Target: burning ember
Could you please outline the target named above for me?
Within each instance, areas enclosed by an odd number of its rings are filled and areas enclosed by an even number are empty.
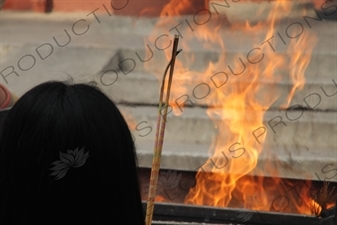
[[[190,189],[185,199],[186,204],[202,205],[222,207],[238,207],[256,210],[308,214],[319,213],[322,208],[310,195],[311,187],[311,182],[294,183],[280,179],[274,164],[264,164],[264,170],[259,171],[257,167],[258,159],[264,147],[267,130],[263,123],[263,119],[266,112],[280,97],[280,91],[275,84],[287,81],[291,82],[292,86],[283,104],[279,105],[279,109],[287,109],[296,91],[303,89],[305,82],[304,74],[311,58],[312,52],[317,40],[315,33],[303,27],[302,23],[296,22],[290,23],[285,30],[276,30],[281,15],[284,19],[291,12],[293,1],[273,1],[269,3],[272,8],[266,20],[251,24],[247,22],[229,22],[225,15],[220,15],[219,10],[240,7],[238,1],[213,1],[205,0],[203,8],[193,12],[193,16],[187,17],[180,17],[193,9],[194,0],[171,0],[163,9],[161,17],[149,39],[166,56],[157,53],[156,57],[163,57],[163,62],[169,61],[171,56],[169,41],[172,33],[179,34],[181,38],[180,47],[186,52],[209,50],[218,52],[218,59],[210,59],[207,67],[201,69],[195,55],[189,54],[181,54],[177,59],[175,69],[175,78],[171,95],[172,100],[170,104],[177,115],[182,114],[184,105],[193,105],[193,101],[209,106],[208,116],[214,121],[218,134],[209,150],[210,158],[200,167],[196,177],[196,185]],[[225,40],[237,40],[236,49],[243,49],[242,54],[229,57],[228,49],[234,46],[226,46]],[[189,85],[196,80],[201,80],[200,84],[194,87],[193,92],[196,100],[189,99],[186,93],[191,91]],[[254,45],[247,47],[250,43],[241,42],[243,36],[254,37],[251,41]],[[224,36],[224,30],[233,31],[233,36]],[[192,49],[192,43],[200,43],[200,49]],[[147,48],[147,58],[153,57],[153,52]],[[266,170],[273,178],[264,179]],[[158,67],[158,79],[161,80],[162,72]],[[169,28],[171,33],[163,34],[163,29]],[[249,176],[253,170],[258,177]],[[156,198],[160,201],[166,201],[161,197]],[[278,49],[285,49],[286,55]],[[301,18],[307,14],[304,10]],[[256,33],[264,34],[260,38]],[[179,25],[172,28],[172,24]]]

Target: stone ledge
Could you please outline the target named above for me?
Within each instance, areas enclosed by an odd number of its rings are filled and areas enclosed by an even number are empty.
[[[57,47],[51,36],[49,42],[40,42],[39,44],[29,43],[22,44],[20,43],[10,43],[7,41],[3,41],[0,49],[1,61],[1,70],[11,65],[17,68],[18,60],[29,53],[35,55],[36,63],[47,62],[58,59],[58,61],[63,62],[61,65],[48,65],[52,68],[58,66],[64,67],[69,66],[69,59],[84,58],[90,58],[98,65],[86,73],[101,74],[106,71],[113,69],[122,74],[147,73],[156,74],[162,76],[163,70],[167,62],[164,52],[156,52],[155,58],[145,63],[141,62],[136,54],[137,53],[141,59],[146,59],[144,47],[130,46],[126,47],[114,45],[106,45],[102,43],[80,44],[71,43],[70,45],[64,48]],[[255,66],[250,65],[245,58],[244,51],[241,55],[237,50],[228,50],[224,55],[221,51],[212,49],[206,50],[198,50],[196,49],[192,52],[184,51],[179,54],[178,58],[184,66],[194,73],[201,73],[205,71],[210,63],[217,63],[219,59],[220,55],[226,58],[222,66],[214,69],[214,73],[219,72],[224,72],[229,76],[234,76],[230,71],[228,66],[232,67],[234,72],[242,71],[242,67],[238,69],[232,65],[239,62],[240,57],[247,69],[264,68],[270,61],[263,61]],[[320,51],[318,50],[313,52],[309,65],[305,72],[306,77],[315,78],[336,78],[335,69],[335,63],[337,55],[337,50],[330,52]],[[269,53],[264,53],[264,57],[268,57],[271,61],[274,58],[283,57],[290,62],[291,55],[280,50],[280,52],[271,54]],[[137,45],[141,45],[142,41],[138,39],[129,38],[129,41]],[[273,71],[276,74],[289,72],[284,68]],[[248,74],[249,70],[244,70],[238,77]],[[122,38],[128,39],[128,35],[118,35]],[[72,60],[77,64],[81,64],[80,60]],[[36,50],[37,48],[41,56],[38,56]],[[247,52],[252,49],[242,49]],[[19,64],[24,68],[24,62]],[[193,61],[190,60],[193,56]]]
[[[202,106],[223,107],[213,100],[216,91],[223,89],[226,94],[226,89],[233,85],[249,84],[250,80],[248,74],[237,77],[229,76],[228,81],[221,87],[217,88],[211,78],[216,73],[205,76],[204,78],[197,77],[189,78],[188,82],[185,81],[176,74],[173,81],[173,88],[175,84],[185,83],[183,91],[179,92],[172,89],[171,96],[171,101],[181,105],[186,104],[188,106]],[[132,104],[134,103],[148,105],[154,105],[158,104],[159,94],[159,82],[155,75],[140,73],[131,73],[125,76],[120,76],[116,82],[111,87],[103,87],[111,92],[117,102],[122,102],[126,104]],[[322,110],[337,110],[337,77],[331,78],[319,78],[307,77],[303,90],[297,91],[291,101],[289,107],[296,104],[300,105],[305,108],[312,107],[318,104],[315,109]],[[292,87],[292,82],[285,79],[278,82],[274,81],[260,80],[261,90],[256,98],[263,99],[265,93],[274,93],[280,97],[270,108],[271,110],[279,109],[286,101],[288,94]],[[227,81],[220,77],[224,74],[219,74],[216,78],[216,83],[221,84]],[[203,85],[199,87],[197,86],[206,82],[209,86]]]
[[[25,13],[21,14],[4,12],[1,22],[3,34],[1,38],[2,45],[0,51],[1,58],[0,65],[0,71],[9,66],[17,67],[18,60],[26,54],[33,54],[37,58],[36,65],[28,71],[19,71],[20,78],[13,74],[9,78],[9,88],[19,95],[41,82],[53,79],[68,79],[68,74],[80,82],[95,79],[106,89],[110,89],[111,85],[104,86],[100,80],[103,73],[108,70],[114,70],[119,74],[107,74],[104,82],[111,84],[118,75],[118,80],[114,85],[116,94],[123,93],[116,98],[118,102],[144,104],[156,104],[158,100],[158,81],[145,74],[144,64],[137,59],[136,52],[143,57],[145,53],[143,38],[150,33],[158,19],[140,19],[135,22],[145,26],[132,27],[133,19],[122,17],[102,17],[101,24],[97,24],[94,18],[87,19],[91,27],[86,36],[73,38],[69,46],[62,48],[56,47],[52,39],[54,35],[59,38],[62,34],[64,28],[69,28],[74,22],[83,17],[79,13],[69,14],[69,17],[63,18],[61,13],[47,15],[40,15],[35,18],[35,14]],[[324,96],[320,86],[324,86],[327,93],[335,93],[336,87],[332,80],[337,81],[335,64],[337,53],[332,40],[337,40],[333,29],[336,23],[324,21],[324,25],[313,27],[319,36],[319,42],[313,53],[312,59],[306,71],[307,83],[302,91],[297,92],[290,105],[299,104],[305,107],[303,100],[306,96],[315,93]],[[209,62],[216,62],[222,52],[219,48],[203,49],[201,43],[194,39],[182,43],[191,41],[192,52],[185,50],[179,55],[179,59],[188,58],[195,54],[195,62],[186,62],[186,67],[196,71],[204,69]],[[233,61],[238,59],[237,53],[250,51],[253,43],[249,43],[241,31],[233,32],[225,27],[222,32],[223,37],[232,37],[225,39],[228,63],[217,71],[225,71],[228,75],[232,76],[226,65],[231,65]],[[150,71],[162,76],[163,69],[167,61],[163,59],[163,52],[156,51],[156,59],[147,64]],[[44,60],[40,60],[36,53],[36,48],[44,43],[52,43],[54,47],[53,54]],[[174,96],[178,98],[185,93],[191,96],[194,88],[204,80],[194,77],[192,82],[186,88],[186,92]],[[317,108],[324,110],[336,110],[336,101],[328,101],[322,102]],[[123,60],[129,58],[135,59],[137,65],[129,74],[130,66],[127,62],[123,63],[122,72],[118,64]],[[285,79],[277,85],[281,89],[281,96],[285,96],[290,87]],[[259,43],[264,40],[262,34],[267,30],[263,29],[254,35],[254,42]],[[204,99],[192,99],[196,105],[208,105]],[[271,109],[276,109],[284,99],[283,97],[273,105]],[[280,56],[285,54],[285,48],[278,47]],[[278,27],[283,30],[287,24],[282,24]],[[115,37],[116,42],[111,42],[111,37]],[[213,74],[205,78],[208,82]],[[164,32],[165,28],[161,28],[158,33]],[[49,54],[46,48],[42,53]],[[229,78],[228,86],[233,79]],[[318,26],[323,22],[316,22]],[[177,75],[174,80],[179,81]],[[99,41],[96,41],[99,33]],[[141,88],[136,87],[140,83]],[[247,82],[245,77],[242,81]],[[241,81],[240,75],[237,79]],[[141,75],[143,79],[138,79]]]
[[[337,129],[337,121],[336,112],[323,112],[303,111],[302,116],[300,110],[286,113],[285,111],[267,111],[263,119],[263,124],[256,127],[247,127],[245,133],[247,139],[254,142],[258,143],[255,138],[261,134],[261,138],[265,136],[264,131],[267,131],[265,145],[271,148],[280,147],[284,149],[298,149],[298,151],[316,149],[337,149],[337,143],[336,139]],[[167,121],[165,139],[169,142],[177,143],[211,145],[212,139],[218,136],[218,131],[216,127],[220,127],[220,122],[225,122],[219,118],[214,118],[214,122],[206,115],[206,109],[196,108],[184,108],[182,115],[176,116],[171,113],[167,115]],[[158,112],[156,107],[131,107],[119,106],[133,131],[136,141],[154,141]],[[242,120],[242,127],[245,123],[253,124],[255,119],[247,110],[245,121]],[[212,109],[209,111],[213,114],[218,111]],[[228,115],[234,115],[230,113],[234,113],[228,111]],[[233,119],[228,116],[227,120]],[[292,121],[289,119],[297,119]]]
[[[221,63],[218,67],[214,66],[216,71],[214,72],[222,71],[231,76],[233,75],[229,68],[230,66],[235,73],[239,73],[242,75],[247,74],[247,69],[241,74],[242,66],[238,58],[241,58],[246,68],[265,68],[267,64],[273,60],[277,60],[281,58],[285,60],[283,67],[274,70],[274,74],[281,73],[285,73],[285,69],[290,62],[295,53],[296,52],[287,53],[285,49],[276,49],[276,53],[271,53],[263,52],[264,56],[263,60],[259,63],[255,65],[251,65],[247,60],[247,53],[255,47],[247,47],[243,49],[241,45],[240,50],[226,50],[225,54],[218,49],[201,49],[193,48],[193,51],[182,51],[177,58],[182,64],[186,68],[195,73],[201,73],[207,70],[210,63],[214,65]],[[119,49],[120,61],[109,61],[116,66],[114,67],[120,66],[125,73],[134,72],[146,72],[162,75],[167,59],[164,52],[155,52],[152,56],[150,55],[146,56],[145,47],[137,48],[130,47],[127,49]],[[331,71],[335,71],[335,63],[337,55],[337,52],[327,52],[321,48],[313,51],[310,62],[305,72],[306,76],[320,78],[318,77],[330,78],[334,78],[335,74]],[[222,64],[219,60],[221,56],[226,59]],[[140,59],[149,61],[145,63],[141,62]],[[240,65],[240,67],[235,67],[236,63]],[[200,43],[196,43],[195,46],[202,44]],[[102,67],[103,72],[107,70]],[[306,56],[305,53],[302,57]]]
[[[54,49],[52,55],[45,60],[40,60],[36,55],[36,62],[31,70],[25,71],[20,71],[17,67],[17,63],[20,58],[28,53],[35,54],[36,46],[29,44],[20,45],[18,44],[4,44],[1,48],[1,54],[0,71],[7,68],[6,75],[12,71],[7,66],[14,66],[19,76],[17,76],[13,73],[6,78],[9,83],[9,88],[14,91],[17,95],[21,95],[30,88],[44,81],[56,79],[67,79],[70,74],[77,82],[81,82],[89,80],[95,80],[103,89],[107,89],[114,95],[117,102],[144,104],[157,104],[158,100],[159,85],[158,78],[150,73],[136,72],[139,62],[135,69],[128,74],[129,70],[121,70],[118,64],[124,59],[120,56],[122,50],[100,46],[70,46],[65,49]],[[306,97],[315,93],[319,95],[322,99],[321,103],[317,106],[317,109],[324,110],[337,110],[337,102],[330,100],[334,98],[328,97],[337,92],[337,77],[335,71],[334,56],[317,55],[317,61],[313,59],[306,73],[306,83],[303,90],[297,91],[290,104],[298,104],[304,107],[309,107],[303,102]],[[174,79],[174,85],[187,83],[182,92],[173,92],[172,99],[177,100],[179,104],[184,104],[185,98],[178,99],[185,94],[189,96],[193,104],[198,105],[215,105],[218,103],[209,103],[212,96],[217,89],[215,83],[219,86],[225,82],[228,76],[228,82],[220,88],[225,89],[230,86],[237,84],[242,84],[250,82],[248,70],[241,75],[236,77],[227,72],[225,74],[220,70],[200,77],[196,74],[186,82],[176,73]],[[285,100],[292,85],[288,77],[283,76],[282,81],[274,81],[260,80],[263,88],[261,93],[269,90],[278,90],[280,97],[270,108],[277,109]],[[210,94],[207,94],[206,86],[194,90],[198,85],[207,82]],[[39,52],[43,55],[48,55],[48,45]],[[319,97],[311,96],[308,100],[314,103]],[[165,67],[157,64],[156,69],[159,71]],[[199,99],[196,98],[197,95],[206,96]],[[29,67],[24,62],[19,65]],[[215,77],[214,77],[217,72],[222,72]],[[326,94],[324,94],[321,87],[325,90]],[[273,81],[275,84],[276,89],[273,86]],[[194,69],[194,64],[190,66]],[[110,70],[114,71],[104,73]]]
[[[265,149],[258,158],[258,163],[256,169],[249,173],[249,175],[261,175],[262,170],[265,177],[275,177],[294,179],[303,179],[322,180],[326,177],[333,182],[337,182],[337,157],[336,159],[337,149],[324,149],[325,154],[323,155],[318,151],[316,150],[297,152],[292,149],[285,149],[278,147],[279,148]],[[176,144],[168,141],[164,142],[160,168],[165,169],[189,171],[196,171],[209,159],[208,150],[209,146],[205,145],[189,144]],[[138,163],[140,167],[151,168],[153,153],[153,143],[140,141],[136,142],[137,150]],[[227,170],[226,165],[217,165],[219,168],[223,166],[223,170]],[[272,168],[278,172],[271,172],[266,165]],[[221,169],[215,169],[215,171],[221,172]],[[232,158],[228,158],[228,160],[237,160]],[[275,157],[269,157],[271,153]],[[206,167],[203,171],[208,171]],[[235,174],[235,170],[230,172]]]

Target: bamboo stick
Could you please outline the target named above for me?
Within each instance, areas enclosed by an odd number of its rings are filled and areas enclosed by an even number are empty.
[[[158,112],[158,116],[154,148],[154,152],[152,164],[149,190],[148,197],[147,207],[146,212],[146,225],[151,225],[152,221],[154,206],[154,202],[156,194],[158,178],[159,171],[163,144],[165,131],[166,123],[167,112],[169,104],[169,98],[173,75],[176,56],[180,51],[177,50],[179,38],[176,34],[174,37],[172,55],[170,62],[166,68],[164,74],[160,94]],[[165,103],[163,102],[164,90],[166,75],[167,71],[170,66],[170,71],[169,75]],[[164,113],[162,113],[163,107],[163,103],[164,103]]]

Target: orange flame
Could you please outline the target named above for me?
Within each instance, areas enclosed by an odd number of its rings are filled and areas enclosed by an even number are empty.
[[[259,138],[259,144],[251,133],[258,128],[264,127],[263,122],[265,113],[280,96],[280,92],[275,85],[281,81],[292,82],[292,86],[285,103],[281,108],[288,107],[297,89],[302,89],[305,83],[304,73],[310,61],[313,48],[316,42],[315,35],[305,31],[295,38],[288,38],[286,43],[282,34],[275,30],[277,19],[276,15],[282,15],[286,17],[291,11],[292,2],[279,0],[272,3],[273,7],[266,21],[252,25],[248,22],[234,24],[230,24],[225,16],[214,13],[210,14],[210,8],[199,9],[193,16],[194,24],[177,16],[183,14],[194,5],[192,0],[171,0],[164,8],[161,14],[161,19],[156,25],[155,30],[148,39],[153,43],[158,37],[164,28],[171,24],[185,23],[178,29],[170,29],[181,34],[180,48],[185,52],[203,50],[216,51],[219,56],[217,62],[211,61],[207,67],[192,71],[192,68],[197,67],[196,55],[185,54],[178,57],[176,62],[174,84],[172,88],[170,105],[174,108],[176,114],[182,113],[181,108],[183,104],[177,104],[176,100],[188,92],[191,82],[198,80],[212,88],[208,96],[201,100],[209,106],[215,106],[208,109],[207,114],[214,122],[218,131],[218,135],[214,140],[209,152],[211,156],[202,166],[196,175],[197,183],[186,196],[185,203],[190,204],[224,207],[242,207],[257,210],[292,212],[311,214],[312,201],[309,196],[307,185],[297,186],[291,191],[287,191],[286,187],[293,187],[294,183],[282,181],[277,172],[270,164],[265,166],[271,171],[274,178],[263,178],[264,173],[256,168],[266,134]],[[256,41],[250,52],[249,57],[244,54],[238,54],[232,57],[236,60],[234,66],[225,46],[225,39],[237,39],[239,44],[246,44],[240,42],[242,36],[254,35],[257,31],[265,33],[265,37],[260,42]],[[287,54],[275,49],[276,44],[287,48]],[[169,47],[164,52],[164,56],[168,61],[172,55]],[[214,80],[210,80],[212,76],[224,85],[214,88]],[[193,46],[201,49],[191,49],[192,42],[196,40],[203,45]],[[260,177],[247,176],[254,170],[255,175],[260,173]],[[210,5],[209,0],[205,0],[205,6]],[[163,75],[158,72],[158,80]],[[290,35],[297,36],[294,30]],[[232,35],[225,38],[224,35]]]

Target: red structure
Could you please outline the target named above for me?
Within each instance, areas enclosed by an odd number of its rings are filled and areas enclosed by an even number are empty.
[[[6,0],[6,1],[3,7],[4,10],[29,11],[42,12],[49,12],[53,11],[60,12],[91,12],[97,9],[96,13],[97,12],[105,12],[104,6],[108,9],[110,13],[114,13],[118,15],[135,16],[158,16],[162,9],[170,0],[151,1],[147,0],[71,0],[73,1],[65,0]]]
[[[111,14],[114,10],[114,14],[118,15],[133,16],[149,16],[151,17],[159,15],[165,5],[171,1],[177,1],[175,0],[5,0],[5,3],[3,7],[4,10],[34,11],[37,12],[49,12],[53,11],[62,12],[91,12],[96,9],[98,10],[94,12],[106,12],[103,6],[104,4]],[[212,1],[210,0],[180,0],[183,1],[191,1],[191,8],[204,8],[205,1]],[[312,2],[315,6],[315,8],[319,9],[326,0],[308,0],[308,3]],[[186,9],[185,14],[188,14],[189,9]],[[260,0],[254,0],[257,1],[262,1]]]
[[[91,12],[97,9],[98,10],[94,12],[100,12],[107,13],[103,6],[103,5],[108,9],[111,14],[112,12],[117,15],[134,16],[148,16],[150,17],[159,16],[164,6],[171,2],[171,4],[183,3],[191,6],[179,12],[183,14],[188,14],[191,12],[199,11],[197,10],[205,8],[205,4],[212,0],[4,0],[6,1],[3,7],[4,10],[34,11],[37,12],[49,12],[53,11],[60,12]],[[315,0],[318,1],[324,1],[322,0]]]

